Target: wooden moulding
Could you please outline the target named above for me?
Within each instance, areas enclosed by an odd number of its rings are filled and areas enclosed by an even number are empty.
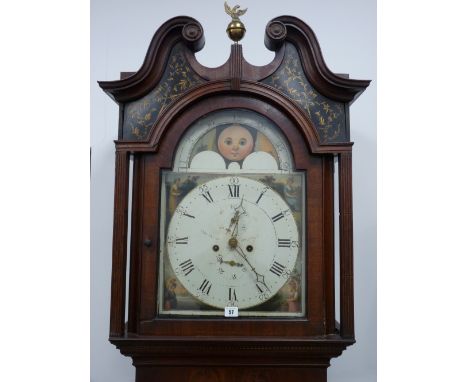
[[[265,44],[267,48],[276,52],[275,58],[270,64],[260,67],[249,64],[243,57],[241,45],[233,44],[231,55],[225,64],[217,68],[207,68],[197,62],[194,53],[202,49],[205,41],[202,26],[198,21],[190,17],[182,16],[170,19],[160,27],[153,37],[141,68],[131,76],[117,81],[99,81],[99,86],[112,98],[118,103],[122,103],[137,99],[145,95],[157,85],[162,75],[172,47],[179,41],[183,41],[189,50],[187,57],[192,67],[200,76],[208,81],[214,81],[224,79],[238,79],[242,81],[259,81],[273,73],[278,67],[284,55],[284,42],[288,41],[292,43],[298,48],[305,73],[311,84],[319,90],[321,94],[334,100],[351,103],[366,89],[371,81],[349,79],[334,73],[329,70],[322,55],[320,46],[312,29],[299,19],[291,16],[280,16],[270,21],[267,25],[265,32]]]
[[[140,141],[129,141],[119,140],[115,142],[117,150],[121,151],[136,152],[158,152],[160,141],[166,133],[173,119],[185,111],[195,107],[199,103],[209,98],[213,100],[219,97],[227,95],[231,90],[231,81],[227,80],[221,80],[207,83],[197,87],[181,96],[176,102],[172,103],[163,111],[155,124],[152,128],[147,139]],[[295,103],[277,91],[266,85],[260,83],[243,81],[241,82],[239,91],[232,93],[233,99],[242,98],[268,102],[272,108],[276,108],[285,111],[288,116],[297,126],[308,145],[310,154],[315,154],[336,153],[350,151],[353,143],[351,142],[324,145],[320,144],[316,129],[313,126],[310,120],[302,109]]]
[[[342,339],[337,336],[330,336],[322,339],[269,339],[252,337],[244,338],[240,337],[226,338],[191,337],[137,338],[110,338],[111,342],[118,347],[122,354],[129,356],[133,356],[135,365],[182,365],[186,366],[207,365],[239,366],[244,365],[256,365],[285,366],[289,365],[314,366],[323,366],[328,367],[330,358],[339,356],[346,347],[350,345],[355,341]]]
[[[154,35],[141,68],[136,72],[117,81],[99,81],[100,87],[121,106],[122,114],[124,104],[141,98],[157,87],[166,67],[172,48],[181,40],[187,48],[185,53],[187,60],[192,68],[208,85],[199,85],[189,91],[185,95],[176,97],[169,106],[160,112],[151,130],[161,130],[156,126],[163,123],[165,114],[170,114],[170,110],[175,104],[179,106],[189,100],[194,103],[198,98],[207,95],[201,89],[208,91],[211,85],[223,83],[227,85],[220,91],[243,92],[247,96],[255,97],[288,98],[273,88],[259,82],[274,73],[280,65],[284,57],[284,42],[290,42],[298,49],[303,69],[308,81],[323,95],[335,101],[344,102],[349,106],[365,89],[371,81],[349,79],[330,71],[324,61],[320,47],[313,31],[303,21],[291,16],[281,16],[270,21],[265,29],[265,45],[275,52],[275,57],[271,63],[264,66],[255,66],[248,63],[242,55],[242,45],[232,44],[230,57],[226,63],[217,68],[208,68],[198,63],[194,54],[204,46],[203,28],[197,20],[189,17],[176,17],[163,24]],[[157,144],[152,137],[136,141],[128,141],[120,140],[119,150],[140,151],[156,150]],[[319,144],[311,148],[312,153],[336,153],[347,150],[350,142],[330,144]],[[253,90],[247,94],[248,83],[265,87],[263,91]],[[317,136],[317,131],[310,119],[306,116],[309,127]],[[121,114],[121,124],[124,119]],[[149,140],[153,146],[148,146]]]
[[[139,98],[150,92],[158,83],[163,73],[172,48],[178,41],[183,41],[188,48],[194,52],[196,52],[202,49],[205,41],[202,26],[198,21],[190,17],[180,16],[171,19],[164,23],[155,34],[152,39],[143,63],[139,70],[132,75],[123,79],[115,81],[99,81],[98,84],[112,99],[119,103],[125,103]]]
[[[323,57],[320,46],[313,30],[301,20],[292,16],[280,16],[270,21],[267,27],[267,32],[265,36],[265,42],[267,46],[277,49],[283,41],[290,41],[298,48],[305,74],[312,85],[323,95],[334,100],[350,103],[356,100],[359,96],[370,84],[370,80],[358,80],[346,78],[332,72],[327,66]],[[269,30],[280,30],[282,24],[285,28],[285,32],[275,32],[281,37],[276,41],[270,37],[273,33],[268,33]]]

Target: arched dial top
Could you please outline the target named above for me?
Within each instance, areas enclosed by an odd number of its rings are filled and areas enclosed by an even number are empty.
[[[296,263],[299,250],[299,232],[291,209],[279,194],[261,182],[243,177],[221,177],[205,183],[194,189],[181,201],[169,225],[166,243],[170,263],[179,281],[188,292],[198,300],[215,308],[222,309],[227,306],[237,306],[241,309],[250,308],[268,301],[285,285]]]
[[[257,173],[289,173],[294,169],[291,151],[287,141],[276,125],[266,117],[252,111],[241,109],[224,109],[209,114],[198,120],[186,131],[179,144],[174,161],[173,170],[177,172]]]

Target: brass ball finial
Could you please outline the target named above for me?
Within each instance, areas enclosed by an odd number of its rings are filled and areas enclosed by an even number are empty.
[[[228,25],[226,31],[230,39],[237,43],[239,41],[243,38],[246,32],[246,28],[240,19],[238,18],[246,13],[247,9],[241,10],[239,5],[236,5],[232,8],[228,5],[226,1],[224,2],[225,11],[232,19]]]

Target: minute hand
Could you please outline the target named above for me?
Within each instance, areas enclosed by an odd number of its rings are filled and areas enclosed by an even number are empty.
[[[257,282],[263,284],[268,291],[271,291],[265,283],[264,275],[259,274],[249,261],[247,257],[239,246],[238,245],[235,249],[238,253],[246,262],[251,268],[254,273],[255,273]]]

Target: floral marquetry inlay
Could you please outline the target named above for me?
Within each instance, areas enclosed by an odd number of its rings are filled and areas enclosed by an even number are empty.
[[[149,93],[140,99],[126,104],[124,109],[123,140],[142,140],[146,139],[151,128],[161,113],[168,104],[185,92],[195,86],[203,83],[203,80],[195,73],[186,60],[184,53],[184,46],[178,43],[173,49],[170,56],[164,73],[158,85]]]
[[[284,60],[276,72],[262,81],[262,82],[275,88],[290,98],[295,102],[305,111],[316,127],[321,143],[328,143],[345,142],[349,140],[346,130],[346,119],[344,103],[334,101],[320,94],[314,89],[305,76],[297,50],[292,44],[286,43]]]

